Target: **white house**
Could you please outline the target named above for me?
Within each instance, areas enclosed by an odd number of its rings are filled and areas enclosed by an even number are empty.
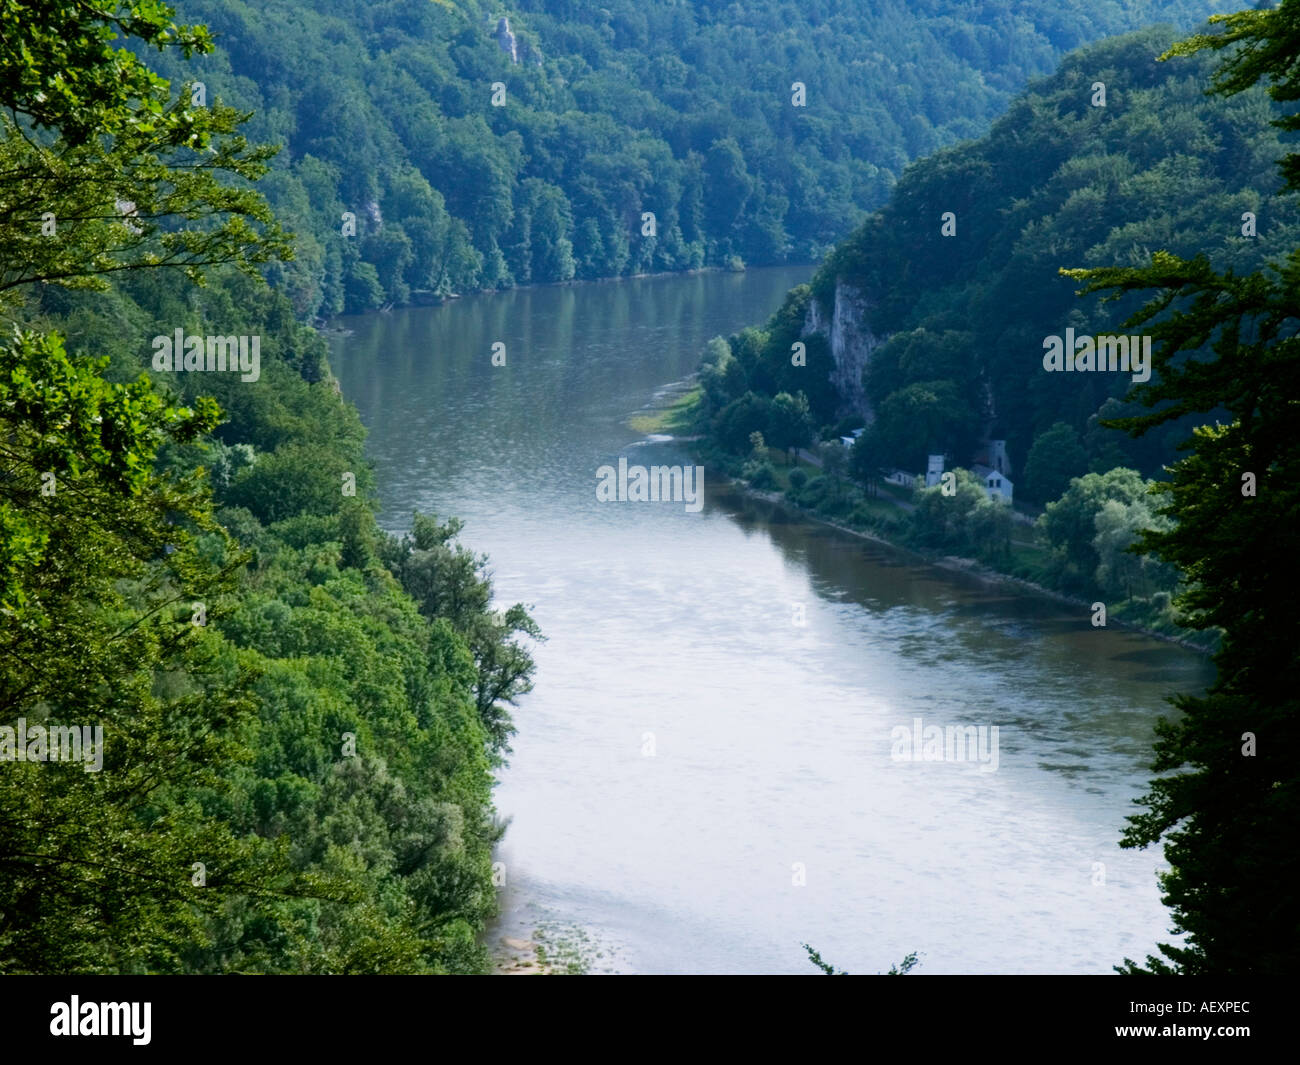
[[[925,476],[925,487],[932,487],[939,484],[944,472],[945,456],[941,454],[930,454],[928,458],[928,464]]]
[[[852,431],[851,435],[839,437],[841,444],[846,448],[851,448],[859,437],[864,433],[865,428],[859,428]]]
[[[969,468],[981,482],[990,500],[1000,500],[1009,504],[1013,501],[1013,484],[1004,471],[981,463],[976,463]],[[929,455],[925,482],[926,487],[932,487],[940,483],[944,473],[945,457],[941,455]],[[993,455],[1005,465],[1006,461],[1004,441],[995,441]],[[901,480],[892,483],[903,483]]]
[[[982,482],[990,499],[999,499],[1009,504],[1013,502],[1013,484],[1006,475],[989,466],[981,464],[972,465],[972,471]]]

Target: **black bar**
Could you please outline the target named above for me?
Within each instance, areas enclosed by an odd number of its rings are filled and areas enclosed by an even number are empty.
[[[903,978],[685,977],[585,978],[578,987],[568,980],[453,980],[422,977],[11,977],[5,981],[7,1018],[2,1046],[56,1054],[136,1053],[199,1054],[205,1061],[224,1051],[324,1052],[336,1057],[349,1049],[375,1054],[414,1049],[431,1059],[505,1053],[527,1056],[543,1046],[567,1045],[580,1054],[640,1049],[639,1053],[694,1054],[701,1042],[741,1045],[788,1039],[819,1056],[849,1038],[859,1052],[912,1050],[928,1058],[936,1050],[999,1052],[1020,1050],[1053,1056],[1095,1049],[1165,1053],[1198,1045],[1235,1059],[1294,1044],[1286,1029],[1291,995],[1281,983],[1255,979],[1078,977],[910,977]],[[75,994],[84,1020],[87,1004],[132,1003],[149,1005],[148,1044],[137,1045],[132,1035],[51,1035]],[[1210,1037],[1178,1032],[1192,1027],[1214,1029]],[[1224,1028],[1248,1028],[1248,1034],[1227,1035]],[[1131,1034],[1134,1028],[1154,1028],[1153,1034]]]

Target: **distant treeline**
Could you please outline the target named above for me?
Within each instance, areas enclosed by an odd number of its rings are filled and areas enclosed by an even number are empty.
[[[339,0],[335,2],[191,0],[182,13],[213,28],[220,51],[191,63],[163,56],[158,68],[177,82],[199,80],[207,96],[251,113],[250,139],[286,145],[261,188],[283,222],[297,234],[297,260],[272,271],[301,316],[327,315],[451,292],[744,262],[761,264],[818,259],[886,196],[909,160],[984,130],[1028,78],[1050,72],[1064,51],[1160,19],[1188,26],[1213,9],[1208,0],[1055,1],[1041,6],[998,0],[973,5],[952,0],[684,2],[669,0],[610,0],[600,3],[524,0],[509,10],[478,0]],[[503,49],[496,30],[507,15],[516,61]],[[356,235],[343,237],[346,212]],[[794,105],[799,82],[806,106]]]

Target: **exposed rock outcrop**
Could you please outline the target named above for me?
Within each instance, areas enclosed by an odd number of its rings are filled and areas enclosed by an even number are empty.
[[[835,365],[831,378],[842,400],[840,415],[861,414],[870,425],[874,418],[862,385],[862,374],[874,351],[888,338],[873,334],[868,323],[869,305],[864,292],[840,279],[836,281],[833,305],[828,314],[815,297],[809,301],[802,336],[818,334],[826,337]]]
[[[517,64],[519,60],[518,47],[515,34],[511,31],[507,17],[503,16],[498,21],[495,37],[498,44],[502,51],[509,55],[512,63]]]

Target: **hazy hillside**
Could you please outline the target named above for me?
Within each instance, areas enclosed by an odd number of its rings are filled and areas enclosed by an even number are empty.
[[[552,3],[530,0],[510,9],[484,3],[407,0],[386,3],[196,0],[181,5],[180,16],[207,23],[218,35],[219,53],[190,65],[151,57],[169,77],[202,79],[207,94],[253,112],[249,138],[285,143],[275,176],[263,184],[274,208],[299,234],[299,260],[283,272],[295,306],[303,315],[354,310],[435,292],[744,262],[817,259],[883,199],[908,160],[982,131],[1029,78],[1052,70],[1062,53],[1088,41],[1160,20],[1190,25],[1214,7],[1208,0],[1026,3],[1020,0],[857,3],[838,0],[720,4],[668,0]],[[355,216],[356,237],[342,236],[344,211]],[[505,87],[503,107],[491,105],[496,82]],[[804,85],[804,106],[794,105],[794,82]]]

